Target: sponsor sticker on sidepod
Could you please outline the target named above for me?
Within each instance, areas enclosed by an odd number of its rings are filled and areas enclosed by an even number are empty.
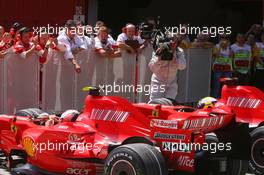
[[[153,127],[163,128],[174,129],[178,129],[178,122],[173,120],[166,120],[156,119],[152,119],[150,123],[150,126]]]

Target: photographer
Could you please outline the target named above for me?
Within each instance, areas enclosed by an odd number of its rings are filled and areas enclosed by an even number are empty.
[[[166,42],[159,43],[158,48],[157,46],[156,52],[153,52],[153,55],[151,60],[149,64],[149,66],[152,72],[153,72],[151,80],[151,90],[150,101],[161,98],[167,98],[175,100],[177,93],[178,86],[177,83],[177,71],[185,69],[186,65],[186,61],[184,55],[184,53],[182,49],[178,47],[178,41],[176,37],[172,37]]]

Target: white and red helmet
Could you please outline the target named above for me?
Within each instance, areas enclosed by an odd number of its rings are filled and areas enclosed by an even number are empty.
[[[66,122],[71,122],[75,121],[80,113],[81,112],[76,111],[78,110],[74,110],[70,109],[72,110],[66,110],[63,114],[62,112],[61,118],[60,116],[61,121]]]

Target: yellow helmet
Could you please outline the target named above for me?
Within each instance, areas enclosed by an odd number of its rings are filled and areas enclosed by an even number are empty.
[[[206,97],[202,99],[198,102],[197,107],[199,109],[203,109],[212,108],[215,104],[217,101],[218,100],[212,97]]]

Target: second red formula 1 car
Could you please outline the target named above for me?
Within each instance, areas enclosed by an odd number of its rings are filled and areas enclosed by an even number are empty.
[[[236,120],[239,122],[245,122],[249,123],[251,131],[251,142],[250,159],[249,166],[251,170],[255,174],[260,175],[264,174],[264,102],[263,104],[264,98],[264,93],[256,87],[250,86],[240,86],[236,84],[237,79],[235,78],[229,79],[231,78],[223,78],[222,81],[225,84],[222,89],[222,96],[220,100],[221,101],[228,106],[235,112],[236,116]]]
[[[183,106],[170,106],[155,104],[133,104],[122,98],[111,96],[100,96],[98,88],[90,88],[90,94],[86,99],[84,111],[80,114],[76,114],[54,120],[54,125],[45,125],[53,119],[49,115],[45,118],[42,111],[35,109],[27,109],[12,116],[0,115],[0,147],[7,158],[9,167],[14,168],[14,155],[21,157],[26,165],[12,170],[18,174],[34,175],[39,174],[93,175],[97,174],[114,175],[166,175],[170,172],[181,171],[194,172],[202,175],[215,174],[241,175],[246,173],[249,154],[249,133],[247,123],[235,123],[235,116],[232,110],[221,103],[216,102],[207,108],[199,109]]]

